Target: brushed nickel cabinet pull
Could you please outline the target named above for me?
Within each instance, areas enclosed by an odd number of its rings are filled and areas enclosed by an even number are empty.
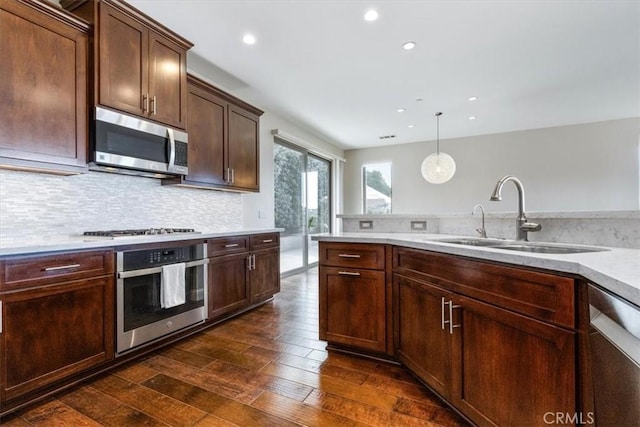
[[[231,170],[231,182],[232,184],[235,183],[235,169],[233,168],[229,169]]]
[[[0,333],[2,333],[3,329],[3,325],[2,320],[3,316],[3,310],[2,301],[0,301]]]
[[[360,276],[360,274],[361,273],[357,272],[339,271],[338,273],[339,275],[356,276]]]
[[[266,239],[261,241],[263,242],[261,243],[272,243],[273,241],[273,239]]]
[[[445,324],[449,322],[445,321],[445,307],[447,304],[444,297],[442,297],[441,300],[441,329],[444,330],[445,330]]]
[[[256,268],[256,255],[254,254],[251,255],[252,261],[252,269],[255,270]]]
[[[347,258],[361,258],[361,255],[355,254],[339,254],[338,257]]]
[[[152,113],[153,115],[157,115],[157,99],[155,95],[153,96],[152,105]]]
[[[43,269],[43,271],[49,272],[50,271],[54,271],[68,269],[80,267],[80,264],[71,264],[67,265],[52,267],[48,267]]]
[[[234,244],[227,244],[223,246],[226,248],[230,248],[237,247],[240,245],[236,243]]]
[[[147,94],[143,94],[143,102],[142,111],[143,113],[148,111],[149,109],[149,95]]]
[[[453,309],[462,307],[460,306],[462,305],[454,305],[452,301],[449,301],[449,330],[450,334],[453,334],[453,329],[455,328],[459,328],[463,325],[457,324],[459,325],[454,325],[453,322]]]
[[[250,272],[252,269],[252,255],[248,255],[247,258],[247,268]]]

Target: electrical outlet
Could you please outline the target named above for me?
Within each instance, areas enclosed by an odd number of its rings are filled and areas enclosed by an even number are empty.
[[[427,225],[426,221],[411,221],[410,224],[410,229],[413,231],[426,231]]]
[[[359,221],[359,228],[362,229],[373,229],[373,221],[371,220],[361,220],[363,221]]]

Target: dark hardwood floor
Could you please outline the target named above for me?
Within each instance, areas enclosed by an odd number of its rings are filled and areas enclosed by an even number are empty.
[[[326,351],[324,342],[318,340],[318,271],[314,269],[282,280],[282,292],[270,302],[257,309],[180,342],[17,414],[2,422],[3,426],[167,426],[357,426],[454,426],[467,424],[459,416],[444,406],[403,368],[389,364]]]

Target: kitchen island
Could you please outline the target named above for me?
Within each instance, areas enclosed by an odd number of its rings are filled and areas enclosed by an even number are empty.
[[[443,242],[439,240],[461,241],[445,235],[379,233],[345,233],[316,237],[320,242],[320,338],[328,341],[328,348],[402,363],[420,380],[457,411],[477,425],[545,425],[550,414],[562,414],[576,424],[578,419],[592,420],[595,412],[594,391],[597,374],[591,362],[589,302],[593,285],[635,304],[639,302],[640,250],[593,247],[594,252],[570,254],[542,254]]]

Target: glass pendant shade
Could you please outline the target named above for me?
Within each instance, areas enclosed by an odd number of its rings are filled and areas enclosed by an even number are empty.
[[[425,158],[426,159],[422,162],[421,173],[425,180],[433,184],[440,184],[449,181],[455,173],[456,169],[456,165],[454,159],[446,153],[441,152],[439,153],[434,153]]]

